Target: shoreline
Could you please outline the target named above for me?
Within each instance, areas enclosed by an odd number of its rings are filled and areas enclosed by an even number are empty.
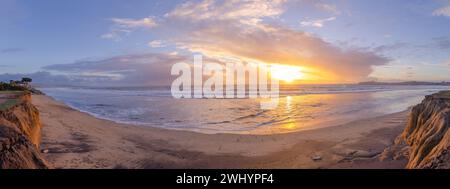
[[[81,112],[53,99],[49,96],[33,95],[33,102],[40,111],[43,125],[42,148],[44,155],[54,168],[403,168],[406,163],[406,159],[394,160],[389,159],[382,161],[378,158],[385,148],[392,144],[395,138],[403,130],[406,119],[407,111],[357,121],[337,126],[287,133],[267,135],[229,134],[205,134],[189,131],[174,130],[145,126],[125,124],[97,118],[87,113]]]

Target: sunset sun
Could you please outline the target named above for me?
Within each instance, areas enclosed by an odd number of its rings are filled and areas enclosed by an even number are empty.
[[[272,65],[271,74],[272,77],[285,82],[290,83],[296,80],[304,79],[305,76],[303,72],[302,74],[302,67],[295,66],[279,65]]]

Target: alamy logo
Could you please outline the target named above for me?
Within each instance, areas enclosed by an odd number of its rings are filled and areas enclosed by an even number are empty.
[[[203,63],[203,59],[201,55],[194,55],[194,64],[182,63],[177,63],[172,66],[171,75],[178,75],[171,85],[171,92],[173,97],[178,99],[183,98],[246,98],[261,99],[260,103],[262,109],[273,109],[278,106],[279,96],[279,80],[270,76],[272,66],[267,64],[257,63],[249,63],[245,64],[239,63],[226,63],[225,65],[216,63]],[[209,77],[205,81],[205,76]]]

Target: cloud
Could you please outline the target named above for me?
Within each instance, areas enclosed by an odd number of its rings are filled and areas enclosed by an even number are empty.
[[[166,46],[164,41],[160,40],[154,40],[150,42],[149,41],[148,45],[153,48],[157,48],[164,47]]]
[[[434,10],[432,14],[434,15],[432,16],[441,16],[450,17],[450,5],[447,5],[447,6],[439,8],[439,9]]]
[[[193,59],[171,53],[167,54],[147,53],[143,54],[125,55],[96,60],[79,61],[68,64],[58,64],[46,66],[41,69],[46,70],[33,73],[4,74],[0,74],[0,81],[19,80],[23,77],[29,77],[33,79],[33,84],[40,86],[74,86],[103,87],[119,87],[124,86],[131,87],[154,86],[169,86],[176,77],[171,75],[171,68],[173,64],[183,62],[192,64]],[[204,62],[212,62],[222,64],[224,63],[208,57],[204,57]]]
[[[15,53],[24,51],[24,49],[20,48],[5,48],[7,49],[2,49],[1,48],[0,53],[6,53],[4,54],[9,53]]]
[[[302,21],[300,24],[303,26],[308,26],[320,28],[323,27],[326,22],[328,22],[336,20],[336,17],[331,17],[329,18],[322,19],[307,21]]]
[[[27,73],[8,74],[8,73],[4,74],[0,74],[0,81],[7,82],[11,80],[19,80],[24,77],[29,77],[33,79],[33,84],[38,85],[65,85],[65,86],[69,85],[69,81],[71,80],[67,77],[69,76],[61,75],[54,75],[49,72],[41,71],[40,72],[30,73],[25,74]]]
[[[432,46],[435,47],[436,47],[443,50],[449,50],[450,48],[450,39],[447,37],[435,37],[437,38],[433,38],[433,42]]]
[[[317,2],[316,4],[315,2],[315,7],[324,11],[329,12],[333,14],[340,15],[341,13],[341,11],[337,9],[336,5],[324,3],[322,2]]]
[[[107,86],[138,86],[161,85],[169,85],[173,79],[170,73],[171,66],[175,63],[179,62],[186,61],[186,58],[181,56],[168,54],[162,54],[148,53],[144,54],[126,55],[97,60],[81,61],[69,64],[64,64],[52,65],[44,67],[45,70],[60,73],[68,76],[72,79],[68,83],[76,83],[79,85],[90,85],[94,86],[98,85]]]
[[[366,52],[356,49],[345,51],[305,32],[300,32],[284,28],[270,28],[270,32],[263,30],[256,30],[246,35],[239,35],[244,29],[229,27],[212,31],[207,29],[201,31],[197,31],[191,38],[185,40],[184,44],[187,49],[214,57],[235,57],[242,60],[251,61],[260,61],[268,63],[275,63],[293,65],[311,68],[311,69],[320,71],[313,73],[313,77],[317,77],[321,80],[348,82],[361,80],[368,76],[372,71],[372,66],[383,65],[389,61],[385,58],[377,55],[371,52]]]
[[[229,20],[234,20],[239,21],[244,24],[255,24],[261,22],[263,17],[275,17],[280,15],[283,11],[282,6],[287,0],[275,0],[237,1],[235,0],[225,1],[203,0],[205,1],[197,2],[189,1],[178,6],[166,15],[167,18],[172,18],[189,20],[194,21],[210,21],[214,20],[218,21]]]
[[[147,27],[149,28],[154,27],[157,25],[155,21],[152,17],[146,17],[148,18],[138,19],[133,19],[115,18],[111,19],[118,27],[123,28],[127,28],[129,29],[143,27]]]
[[[444,62],[446,61],[440,62],[431,62],[423,61],[418,63],[420,64],[418,65],[429,67],[443,67],[448,68],[446,67],[450,65],[450,62]]]
[[[101,38],[108,39],[120,39],[121,35],[126,34],[128,34],[138,29],[145,28],[152,28],[157,26],[157,24],[154,18],[152,17],[148,17],[146,18],[138,19],[118,18],[113,18],[110,20],[114,23],[112,27],[108,33],[102,35]]]
[[[380,53],[393,51],[398,50],[409,48],[411,47],[411,44],[402,42],[398,42],[390,44],[389,44],[378,46],[374,48],[373,47],[374,52],[380,52]]]
[[[429,41],[421,43],[415,43],[397,42],[389,44],[382,45],[374,47],[371,49],[375,52],[382,53],[388,53],[394,51],[403,51],[410,54],[418,54],[418,52],[429,51],[434,51],[440,50],[444,52],[447,52],[450,48],[450,38],[443,36],[441,37],[435,37],[430,39]]]

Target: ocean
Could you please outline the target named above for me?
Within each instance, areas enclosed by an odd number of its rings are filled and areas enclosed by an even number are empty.
[[[96,117],[122,123],[209,133],[263,134],[285,133],[316,128],[335,126],[361,119],[370,118],[403,111],[420,102],[425,96],[445,89],[449,90],[450,86],[418,85],[298,85],[281,87],[279,104],[277,108],[272,110],[262,110],[258,99],[176,99],[172,98],[169,87],[119,88],[49,87],[40,89],[48,95],[80,111],[88,113]]]

